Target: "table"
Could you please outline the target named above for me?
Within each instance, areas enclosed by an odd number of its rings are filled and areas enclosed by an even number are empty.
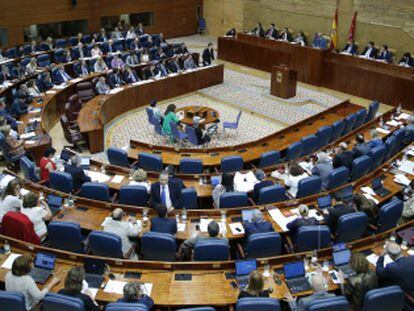
[[[203,127],[207,125],[212,123],[219,122],[219,118],[220,116],[218,112],[214,109],[210,107],[196,106],[185,106],[187,107],[178,108],[176,113],[179,118],[181,123],[192,126],[193,124],[193,117],[197,116],[201,119],[199,124]],[[180,117],[182,114],[182,118]]]

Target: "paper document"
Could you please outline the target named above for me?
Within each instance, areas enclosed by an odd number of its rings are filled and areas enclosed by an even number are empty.
[[[390,134],[390,131],[382,128],[381,127],[377,127],[376,129],[378,132],[383,134],[386,135]]]
[[[313,217],[317,220],[319,221],[323,221],[324,219],[322,215],[315,209],[309,209],[309,217]],[[298,208],[294,208],[296,209],[291,209],[290,212],[296,216],[297,219],[299,216],[299,212]],[[289,218],[292,217],[291,215]]]
[[[367,186],[366,187],[362,187],[361,189],[363,192],[372,196],[375,196],[376,194],[372,188]]]
[[[45,92],[45,94],[49,95],[53,95],[57,92],[53,90],[49,90]]]
[[[379,258],[379,256],[373,253],[374,254],[371,254],[366,257],[369,262],[373,265],[376,266],[377,262]],[[389,257],[388,253],[384,258],[384,264],[385,266],[394,261]]]
[[[368,193],[363,193],[364,196],[368,199],[374,201],[375,204],[378,204],[379,202],[379,200],[378,200],[370,194]]]
[[[123,288],[127,283],[128,282],[119,281],[109,280],[107,284],[104,289],[104,291],[110,293],[114,293],[118,294],[123,295]],[[148,296],[150,296],[152,291],[153,285],[152,283],[144,283],[143,286],[144,287],[143,289],[144,293]]]
[[[233,235],[241,235],[245,233],[243,225],[239,222],[235,222],[237,223],[230,223],[229,226]]]
[[[124,180],[124,176],[122,175],[116,175],[112,178],[111,182],[114,183],[120,183]]]
[[[408,186],[409,185],[411,181],[406,176],[402,174],[397,174],[396,176],[395,174],[394,181],[397,183],[401,184],[405,186]]]
[[[5,188],[11,180],[15,178],[14,176],[8,174],[6,175],[5,175],[1,178],[0,183],[0,188]]]
[[[200,219],[200,232],[207,232],[207,228],[209,223],[214,220],[212,219],[207,219],[204,218]]]
[[[394,127],[398,127],[398,126],[402,125],[402,122],[397,121],[393,120],[389,120],[391,121],[387,121],[386,124]]]
[[[23,134],[22,135],[21,133],[20,138],[24,140],[25,139],[29,139],[35,136],[36,136],[35,132],[31,132]]]
[[[26,145],[32,145],[36,144],[37,141],[35,140],[27,140],[23,143]]]
[[[412,116],[409,114],[405,113],[401,113],[400,115],[395,118],[395,119],[400,120],[405,119],[403,120],[407,120]]]
[[[86,175],[90,177],[92,181],[97,182],[105,182],[109,181],[110,177],[105,174],[99,172],[86,170],[85,173]]]
[[[234,177],[234,182],[235,190],[239,192],[248,192],[253,190],[255,185],[258,181],[253,172],[249,171],[248,173],[243,174],[237,171]]]
[[[20,194],[23,196],[29,193],[30,191],[26,189],[22,188],[21,187]]]
[[[30,118],[29,121],[31,123],[37,122],[41,122],[41,118],[40,117],[36,117],[34,118]]]
[[[293,215],[289,217],[284,216],[280,210],[281,209],[275,208],[268,211],[269,214],[276,223],[280,226],[283,231],[288,231],[287,226],[287,224],[294,220],[298,217],[297,215]]]
[[[30,109],[29,114],[34,114],[39,113],[41,112],[41,108],[35,108],[31,110]],[[37,121],[41,121],[41,118],[35,118],[39,120]]]
[[[124,89],[120,87],[116,87],[118,88],[115,88],[111,90],[110,90],[109,94],[115,94],[123,90]]]
[[[21,256],[21,254],[15,253],[11,253],[2,265],[1,268],[8,269],[10,270],[14,261],[17,257]]]
[[[411,175],[414,174],[414,162],[412,161],[406,160],[408,161],[403,161],[398,168],[398,170],[399,170],[406,173],[411,174]]]
[[[177,223],[177,232],[184,232],[186,228],[186,224],[184,223]]]

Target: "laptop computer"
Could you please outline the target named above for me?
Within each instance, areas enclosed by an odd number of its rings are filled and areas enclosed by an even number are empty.
[[[304,264],[301,260],[297,262],[292,262],[284,265],[283,267],[284,271],[285,281],[288,287],[292,293],[297,293],[311,290],[311,286],[306,276]]]
[[[335,251],[333,253],[333,258],[334,264],[337,269],[342,271],[346,277],[352,276],[356,274],[354,270],[351,267],[349,263],[351,256],[351,252],[348,248],[343,250]]]
[[[242,221],[245,222],[250,222],[252,218],[253,214],[253,210],[242,210]]]
[[[100,288],[101,285],[104,279],[105,270],[106,262],[103,260],[91,258],[85,258],[84,264],[85,274],[85,279],[88,284],[89,288]]]
[[[47,202],[51,211],[53,216],[55,216],[61,209],[63,201],[63,199],[62,197],[51,194],[50,193],[47,197]]]
[[[30,276],[33,278],[36,283],[45,284],[51,275],[54,268],[56,259],[56,255],[52,254],[44,253],[37,253],[35,258],[34,267],[30,272]]]
[[[249,279],[249,273],[257,269],[257,264],[255,259],[251,259],[253,260],[236,260],[235,264],[236,270],[236,278],[240,287],[244,287],[247,286]]]
[[[353,199],[353,186],[351,185],[340,190],[335,193],[335,198],[341,200],[346,203],[352,203]]]
[[[372,182],[372,187],[373,191],[381,197],[384,197],[391,193],[391,191],[390,191],[384,187],[380,178],[375,178]]]
[[[332,207],[332,197],[329,195],[321,197],[319,197],[317,199],[317,203],[319,208],[322,209],[326,209]]]

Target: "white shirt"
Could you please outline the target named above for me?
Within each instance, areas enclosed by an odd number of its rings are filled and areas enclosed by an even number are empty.
[[[369,58],[370,58],[370,53],[371,55],[372,48],[368,48],[365,54],[364,53],[364,57]]]
[[[91,49],[91,56],[94,57],[98,57],[102,55],[102,51],[98,48],[95,48]]]
[[[37,86],[33,86],[35,87],[29,87],[28,90],[28,94],[34,97],[39,97],[41,95],[39,89],[38,90]]]
[[[32,208],[23,208],[21,209],[21,213],[26,215],[31,221],[33,224],[35,233],[40,237],[41,237],[47,233],[47,229],[46,224],[43,218],[47,216],[47,210],[42,207],[34,207]]]
[[[162,202],[162,191],[164,186],[165,195],[166,199],[165,205],[167,208],[168,209],[172,207],[172,204],[169,191],[169,187],[168,184],[163,186],[163,185],[160,184],[160,197]]]
[[[10,211],[14,211],[15,212],[21,208],[22,202],[17,196],[7,195],[0,203],[0,224],[1,222],[3,217],[6,213]]]
[[[139,223],[133,224],[131,222],[114,220],[113,218],[106,218],[104,226],[104,231],[112,233],[117,235],[121,238],[122,242],[122,250],[124,258],[130,250],[133,245],[129,239],[129,237],[137,237],[141,229]]]
[[[126,37],[126,39],[135,39],[136,37],[136,35],[134,31],[128,31]]]
[[[271,177],[278,179],[283,180],[285,185],[291,188],[287,191],[292,197],[296,197],[296,193],[297,195],[299,181],[303,179],[308,177],[308,173],[302,173],[304,174],[298,176],[294,176],[287,174],[282,174],[277,171],[275,171],[271,173]]]

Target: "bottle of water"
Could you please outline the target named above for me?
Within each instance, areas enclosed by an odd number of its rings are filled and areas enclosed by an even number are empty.
[[[183,208],[182,211],[182,221],[185,223],[187,220],[187,212],[185,208]]]
[[[315,268],[316,268],[318,260],[317,253],[317,251],[315,250],[313,250],[311,261],[312,266]]]
[[[7,254],[11,253],[10,246],[7,240],[5,240],[3,248],[5,253],[6,254]]]
[[[72,195],[69,195],[68,198],[68,204],[69,208],[73,208],[74,207],[74,203],[75,203],[73,198]]]

